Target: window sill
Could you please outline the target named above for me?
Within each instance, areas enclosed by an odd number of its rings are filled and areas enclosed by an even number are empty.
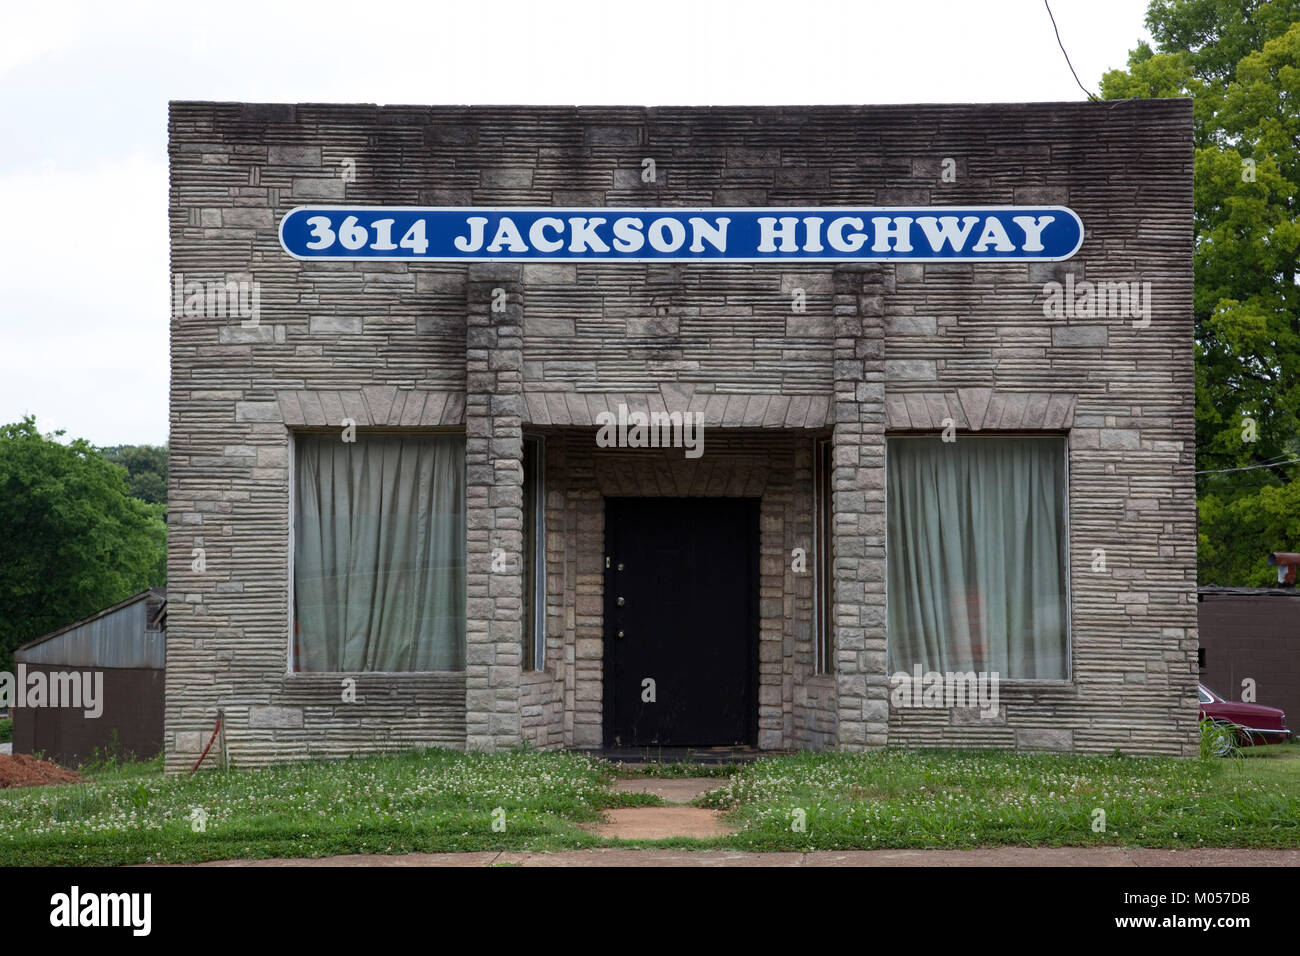
[[[339,687],[342,681],[349,679],[357,681],[358,686],[364,684],[377,685],[432,684],[456,681],[463,682],[465,678],[465,671],[400,672],[292,672],[285,676],[285,688],[299,688],[308,689],[326,685],[334,688]]]
[[[465,707],[466,676],[464,671],[394,673],[386,672],[330,673],[317,672],[288,674],[272,698],[278,704],[302,706],[350,704],[356,702],[373,704],[394,703],[415,706]]]
[[[999,677],[997,686],[1001,689],[1043,691],[1059,691],[1076,690],[1081,684],[1074,678],[1058,679],[1007,679]],[[887,678],[891,679],[900,672],[895,670],[888,670],[886,674]],[[965,674],[971,671],[957,671],[951,673]],[[977,675],[982,672],[974,671]],[[932,673],[928,671],[923,673]]]

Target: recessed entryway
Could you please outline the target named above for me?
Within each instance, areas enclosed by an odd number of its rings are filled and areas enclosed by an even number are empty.
[[[604,692],[604,738],[606,747],[752,745],[756,736],[758,617],[758,500],[736,498],[606,498],[606,532]]]

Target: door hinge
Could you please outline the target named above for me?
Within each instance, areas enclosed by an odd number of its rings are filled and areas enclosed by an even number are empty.
[[[611,564],[609,556],[605,556],[605,565],[606,569],[610,568]]]

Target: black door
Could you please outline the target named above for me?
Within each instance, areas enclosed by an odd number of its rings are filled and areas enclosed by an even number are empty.
[[[725,498],[606,498],[606,539],[604,697],[604,738],[608,747],[655,745],[684,746],[753,744],[756,736],[758,504],[756,500]]]

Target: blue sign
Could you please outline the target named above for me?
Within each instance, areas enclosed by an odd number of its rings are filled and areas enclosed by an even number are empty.
[[[497,260],[626,262],[649,261],[988,261],[1065,260],[1076,254],[1085,236],[1081,219],[1064,206],[963,207],[651,208],[610,207],[571,209],[548,207],[297,207],[285,215],[279,229],[284,250],[297,259],[351,260],[482,261]]]

